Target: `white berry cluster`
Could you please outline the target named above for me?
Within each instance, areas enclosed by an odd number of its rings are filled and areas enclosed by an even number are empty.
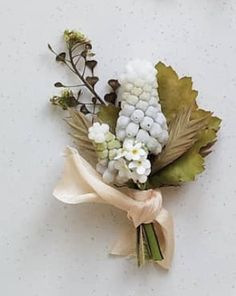
[[[96,168],[98,172],[102,174],[104,179],[107,183],[111,183],[112,181],[113,180],[109,180],[108,168],[110,168],[111,167],[110,162],[112,160],[117,156],[118,152],[121,147],[121,144],[119,140],[110,132],[109,131],[109,126],[106,124],[101,124],[97,122],[96,121],[89,129],[88,138],[92,141],[96,151],[98,158],[98,162]]]
[[[120,77],[119,81],[121,86],[120,87],[118,96],[121,103],[121,109],[116,127],[116,135],[119,140],[123,141],[127,138],[135,139],[138,142],[145,144],[148,150],[152,153],[158,155],[161,151],[163,146],[167,143],[168,137],[168,131],[165,117],[162,112],[157,93],[156,70],[150,62],[139,60],[135,60],[128,63],[126,67],[126,72]]]

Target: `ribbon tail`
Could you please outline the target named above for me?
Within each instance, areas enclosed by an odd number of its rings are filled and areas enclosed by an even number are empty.
[[[174,233],[173,220],[171,215],[164,209],[163,208],[156,219],[156,223],[155,228],[158,235],[159,242],[160,244],[164,259],[161,261],[157,261],[157,262],[161,267],[165,269],[169,269],[171,265],[172,260],[174,251]]]
[[[65,161],[64,170],[61,178],[57,184],[53,192],[53,196],[59,200],[65,203],[71,204],[86,203],[90,202],[103,203],[102,199],[94,191],[89,184],[88,182],[93,180],[85,180],[83,176],[83,170],[87,170],[85,166],[78,169],[74,160],[74,154],[77,153],[73,148],[67,147],[65,151]]]
[[[116,241],[112,247],[111,251],[110,252],[111,255],[122,256],[136,256],[136,230],[133,225],[132,226],[129,222],[129,226],[124,229],[120,235],[120,236]]]

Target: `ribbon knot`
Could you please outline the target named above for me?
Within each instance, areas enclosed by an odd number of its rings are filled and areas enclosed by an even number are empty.
[[[133,222],[135,227],[139,227],[138,226],[143,223],[146,224],[150,223],[154,221],[161,211],[162,207],[162,196],[160,192],[151,189],[149,190],[142,191],[134,190],[128,190],[128,195],[136,201],[136,202],[128,211],[127,215],[129,219]]]

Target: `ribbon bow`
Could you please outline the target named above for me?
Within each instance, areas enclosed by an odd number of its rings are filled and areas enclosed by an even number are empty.
[[[135,254],[135,237],[136,233],[135,228],[144,223],[156,222],[158,230],[160,233],[159,238],[162,251],[164,256],[164,260],[156,262],[162,267],[168,269],[172,259],[174,247],[173,222],[171,217],[167,211],[162,206],[162,196],[160,190],[147,190],[143,191],[128,189],[119,190],[105,183],[101,177],[89,163],[80,155],[76,149],[67,146],[65,153],[66,159],[65,166],[62,178],[55,187],[53,194],[56,198],[65,203],[73,204],[93,202],[98,203],[110,204],[126,212],[128,217],[133,223],[132,229],[126,230],[112,248],[111,253],[115,255],[129,256]]]

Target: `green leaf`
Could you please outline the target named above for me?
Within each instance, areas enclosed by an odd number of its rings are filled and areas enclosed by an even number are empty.
[[[110,127],[110,131],[114,133],[116,125],[116,124],[119,114],[120,109],[117,107],[111,104],[107,105],[102,105],[98,113],[98,118],[104,123],[108,124]]]
[[[220,127],[221,121],[222,120],[217,117],[213,116],[211,112],[200,109],[195,111],[192,115],[192,119],[198,119],[203,118],[203,117],[208,115],[208,119],[207,126],[205,129],[200,130],[199,134],[198,135],[198,139],[194,145],[194,149],[199,152],[203,148],[208,146],[213,143],[217,140],[217,133]]]
[[[160,62],[156,66],[157,71],[158,91],[160,102],[162,107],[162,111],[166,117],[168,122],[169,121],[174,118],[178,112],[182,110],[185,107],[189,107],[191,104],[193,109],[197,109],[197,105],[195,100],[197,96],[198,92],[192,89],[192,78],[188,77],[179,78],[175,71],[169,66],[168,67]]]
[[[202,173],[204,170],[204,158],[197,152],[193,149],[184,154],[184,155],[151,177],[150,181],[151,185],[155,188],[159,186],[164,186],[179,185],[184,182],[191,181],[195,180],[196,175]]]
[[[166,144],[166,150],[164,149],[162,154],[154,160],[159,167],[160,170],[154,170],[155,173],[151,175],[150,180],[151,187],[174,185],[179,185],[185,182],[194,180],[197,174],[203,172],[204,168],[204,157],[210,153],[210,149],[217,139],[217,131],[219,130],[221,121],[218,117],[214,117],[211,112],[199,109],[197,103],[196,103],[197,91],[192,89],[192,80],[188,77],[179,78],[175,71],[170,67],[165,66],[163,63],[159,63],[156,67],[158,71],[157,77],[158,83],[158,91],[163,112],[167,118],[169,124],[171,145]],[[171,131],[174,125],[173,122],[178,119],[179,114],[184,113],[185,108],[191,108],[192,112],[190,118],[190,122],[204,122],[203,126],[199,126],[198,132],[194,134],[194,137],[190,137],[191,133],[186,132],[183,138],[175,137],[173,140],[173,130]],[[182,156],[180,146],[186,144],[187,151],[182,148]],[[193,139],[192,143],[187,141],[188,136]],[[178,144],[179,139],[181,139],[182,143]]]

